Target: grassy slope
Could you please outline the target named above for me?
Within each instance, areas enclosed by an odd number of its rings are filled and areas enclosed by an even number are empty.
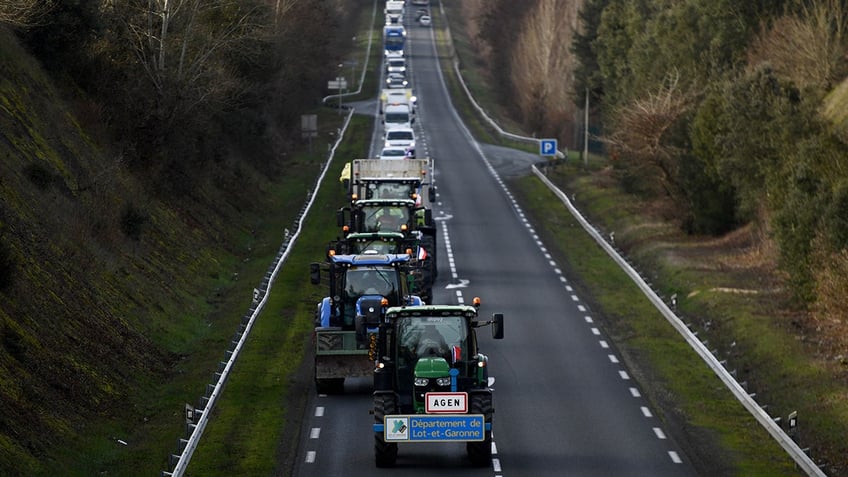
[[[578,195],[580,204],[604,230],[616,230],[616,240],[650,272],[650,279],[668,296],[679,293],[683,313],[689,313],[701,323],[712,323],[711,328],[698,330],[738,372],[774,416],[785,415],[796,409],[803,418],[801,437],[806,445],[812,445],[815,459],[837,464],[827,469],[836,475],[846,453],[841,435],[848,424],[844,401],[835,396],[845,396],[838,369],[820,361],[791,325],[792,319],[781,307],[783,297],[769,294],[751,295],[717,292],[718,287],[770,287],[774,269],[753,266],[738,274],[728,273],[729,268],[712,262],[734,263],[741,261],[746,250],[730,248],[711,255],[710,239],[699,240],[681,235],[673,224],[642,214],[653,206],[583,175],[582,168],[563,168],[553,177],[563,188]],[[650,398],[666,409],[664,419],[683,430],[681,438],[689,454],[712,472],[746,475],[793,475],[796,471],[781,450],[729,394],[638,293],[588,240],[574,235],[574,222],[555,205],[556,201],[535,179],[527,178],[512,184],[523,205],[547,233],[547,244],[557,244],[558,253],[601,310],[608,327],[629,364],[641,378],[659,385]],[[460,57],[473,57],[456,11],[452,5],[448,10],[454,29],[454,42]],[[472,124],[479,122],[466,106],[463,114]],[[456,104],[464,104],[458,89],[453,88]],[[694,260],[681,262],[680,255],[694,254]],[[487,110],[498,111],[496,106],[484,106]],[[725,468],[716,463],[726,459]],[[474,63],[463,61],[467,69]],[[472,89],[486,88],[478,83]]]
[[[319,170],[325,143],[331,142],[342,117],[322,111],[315,155],[291,152],[285,166],[286,178],[270,178],[244,166],[236,176],[210,177],[189,195],[165,201],[150,196],[108,149],[89,136],[44,73],[5,30],[0,30],[0,243],[12,261],[10,284],[0,292],[0,475],[95,475],[121,468],[121,475],[154,475],[166,467],[166,458],[183,432],[181,415],[184,402],[195,403],[209,381],[271,258],[280,245],[282,230],[290,226]],[[121,213],[129,203],[146,218],[138,242],[121,233]],[[242,189],[237,197],[225,192],[235,184]]]

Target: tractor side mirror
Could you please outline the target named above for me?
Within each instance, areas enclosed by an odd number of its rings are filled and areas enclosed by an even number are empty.
[[[435,187],[432,186],[428,188],[428,198],[429,202],[435,202],[436,198],[436,192]]]
[[[317,285],[320,284],[320,265],[317,263],[310,263],[310,280],[313,285]]]
[[[345,224],[345,213],[344,209],[339,209],[337,212],[337,225],[338,227],[342,227],[347,224]]]
[[[429,226],[433,223],[432,210],[430,209],[425,209],[424,212],[424,224],[428,226]]]
[[[492,325],[492,335],[494,339],[503,339],[504,335],[504,319],[503,314],[497,313],[493,314]]]

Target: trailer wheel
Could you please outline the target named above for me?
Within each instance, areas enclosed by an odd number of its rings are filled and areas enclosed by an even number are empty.
[[[484,431],[484,441],[470,442],[467,443],[467,453],[473,465],[477,467],[486,467],[491,465],[492,461],[491,456],[492,446],[491,431]],[[470,410],[471,414],[484,414],[486,423],[492,423],[493,407],[491,394],[473,394],[471,397],[471,403]]]
[[[383,440],[384,435],[380,433],[375,433],[375,463],[377,467],[393,467],[396,462],[398,450],[397,443],[388,443]],[[393,395],[383,394],[374,396],[374,414],[375,422],[383,425],[385,416],[397,413],[397,408],[396,397]]]

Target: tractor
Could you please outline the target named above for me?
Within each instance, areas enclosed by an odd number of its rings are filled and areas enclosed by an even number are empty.
[[[370,326],[378,325],[376,348],[378,359],[373,373],[374,381],[373,405],[375,448],[375,462],[378,467],[390,467],[396,464],[399,444],[441,441],[465,442],[469,458],[476,467],[490,465],[493,408],[493,391],[491,385],[495,378],[489,378],[488,357],[478,350],[477,328],[491,324],[493,339],[502,339],[504,335],[503,314],[494,314],[491,320],[478,320],[479,298],[475,298],[473,305],[432,305],[392,307],[380,315],[372,316]]]

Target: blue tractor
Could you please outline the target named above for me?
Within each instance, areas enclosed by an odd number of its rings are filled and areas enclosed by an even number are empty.
[[[322,269],[326,269],[330,294],[322,299],[316,309],[314,338],[315,344],[315,376],[316,390],[320,393],[342,392],[345,378],[371,376],[376,358],[376,335],[378,331],[381,310],[388,306],[422,305],[422,299],[409,293],[409,286],[412,279],[410,272],[410,256],[406,254],[381,254],[371,251],[356,255],[341,255],[329,254],[325,264],[311,263],[311,283],[321,284]]]

